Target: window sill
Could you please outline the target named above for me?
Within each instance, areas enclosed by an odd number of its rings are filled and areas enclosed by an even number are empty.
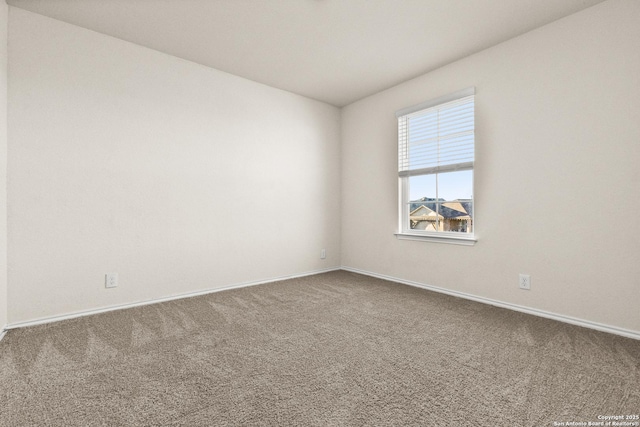
[[[407,233],[394,233],[398,240],[411,240],[432,242],[436,243],[457,244],[455,245],[473,246],[478,240],[474,237],[464,237],[452,235],[433,235]]]

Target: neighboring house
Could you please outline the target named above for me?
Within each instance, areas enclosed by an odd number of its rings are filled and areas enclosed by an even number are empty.
[[[452,201],[438,200],[424,197],[417,201],[411,201],[410,223],[411,229],[430,231],[439,231],[462,232],[468,233],[472,232],[472,200],[468,199],[460,199]]]

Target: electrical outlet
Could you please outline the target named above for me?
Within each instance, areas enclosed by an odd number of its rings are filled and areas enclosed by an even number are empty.
[[[105,288],[114,288],[118,286],[118,273],[107,273],[105,276]]]
[[[326,259],[326,250],[324,249],[321,250],[321,254],[320,258],[322,259]]]
[[[519,277],[519,287],[520,289],[529,290],[531,289],[531,279],[530,275],[526,274],[520,274]]]

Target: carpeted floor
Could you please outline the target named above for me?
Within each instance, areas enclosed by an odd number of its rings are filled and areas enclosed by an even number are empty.
[[[598,415],[631,415],[640,413],[640,342],[343,271],[217,293],[39,326],[9,331],[0,344],[0,426],[114,426],[181,425],[188,426],[263,425],[336,426],[552,426],[556,423],[598,421]]]

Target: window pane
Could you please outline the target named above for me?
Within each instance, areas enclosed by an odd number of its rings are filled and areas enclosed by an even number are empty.
[[[438,174],[438,197],[447,201],[457,200],[458,199],[473,199],[473,170],[466,170],[464,171],[441,173]]]
[[[437,183],[438,195],[440,203],[437,207],[442,222],[440,231],[460,232],[471,233],[473,225],[473,170],[462,171],[438,174]]]
[[[436,174],[426,175],[412,176],[408,178],[409,182],[409,200],[412,201],[420,199],[425,197],[435,199],[436,195]]]
[[[413,176],[408,178],[409,186],[409,228],[416,230],[436,231],[439,227],[439,219],[436,213],[436,174],[428,175]]]

